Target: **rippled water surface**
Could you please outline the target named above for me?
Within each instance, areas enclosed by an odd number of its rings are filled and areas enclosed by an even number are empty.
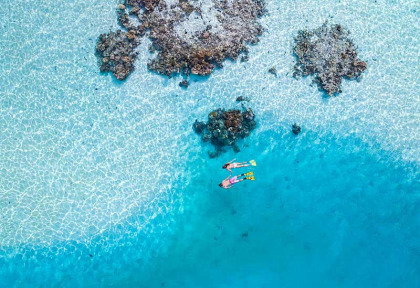
[[[266,29],[259,44],[250,47],[249,61],[244,63],[227,61],[222,68],[205,78],[192,77],[187,90],[178,87],[181,77],[167,78],[147,71],[148,42],[143,40],[134,73],[123,83],[100,73],[94,53],[97,35],[117,28],[115,8],[118,1],[44,1],[34,4],[18,0],[0,4],[0,287],[90,287],[94,286],[141,287],[420,287],[420,181],[418,166],[420,162],[420,85],[419,72],[420,6],[417,1],[267,1],[268,14],[260,20]],[[324,97],[309,78],[293,79],[293,38],[299,29],[317,27],[325,21],[342,24],[350,30],[361,59],[369,64],[360,81],[344,81],[341,95],[332,98]],[[190,126],[197,119],[205,119],[211,110],[219,107],[239,108],[235,97],[243,95],[252,99],[249,105],[257,114],[258,128],[239,145],[241,150],[237,155],[230,151],[215,159],[209,159],[210,146],[202,144]],[[256,159],[258,166],[254,169],[256,181],[241,183],[229,190],[221,190],[217,185],[226,174],[219,168],[234,157],[240,160]],[[302,134],[296,137],[290,131],[294,121],[302,126]],[[278,69],[277,77],[267,72],[273,65]]]

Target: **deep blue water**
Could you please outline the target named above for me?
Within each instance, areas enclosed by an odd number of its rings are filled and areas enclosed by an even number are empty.
[[[19,286],[47,286],[51,284],[68,287],[96,285],[126,287],[222,287],[417,287],[420,280],[419,234],[420,214],[418,207],[419,179],[389,159],[389,155],[366,145],[356,138],[337,140],[332,136],[320,137],[310,131],[296,137],[290,133],[278,134],[266,132],[253,139],[258,145],[246,147],[241,156],[245,159],[255,158],[259,165],[254,170],[257,180],[226,191],[216,185],[224,175],[220,168],[220,159],[208,161],[204,150],[190,166],[191,184],[182,190],[183,210],[168,227],[134,239],[118,234],[118,229],[112,229],[115,234],[103,235],[109,241],[117,241],[121,244],[110,247],[105,243],[95,248],[69,243],[66,250],[51,258],[36,255],[36,247],[22,255],[2,260],[2,272],[6,271],[6,283],[15,283]],[[161,219],[157,218],[151,225],[158,227]],[[151,259],[145,259],[144,246],[150,251],[145,254]],[[239,155],[225,155],[226,160]]]
[[[123,83],[99,72],[94,52],[96,36],[116,27],[115,1],[77,1],[50,1],[29,5],[24,0],[0,4],[0,223],[0,287],[420,287],[420,155],[418,54],[419,40],[419,4],[413,1],[266,1],[269,14],[260,20],[267,29],[258,45],[250,47],[248,63],[228,62],[208,78],[193,77],[187,91],[177,86],[182,77],[166,78],[147,71],[147,43],[143,43],[134,73]],[[299,29],[320,26],[326,20],[343,24],[352,32],[361,59],[369,63],[361,81],[344,81],[342,95],[332,98],[325,98],[309,78],[296,80],[291,77],[294,61],[291,51],[294,36]],[[257,116],[258,128],[240,144],[241,153],[229,151],[214,160],[209,158],[210,145],[202,143],[191,127],[195,119],[205,120],[209,112],[218,107],[238,108],[235,98],[241,95],[252,98],[249,104]],[[227,174],[220,167],[234,157],[239,161],[256,160],[255,181],[242,182],[227,191],[217,185]],[[293,136],[290,126],[296,122],[302,126],[302,135]],[[277,78],[267,72],[273,65],[277,67]]]

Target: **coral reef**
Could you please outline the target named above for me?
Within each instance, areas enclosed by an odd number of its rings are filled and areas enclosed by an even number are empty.
[[[255,44],[264,30],[257,20],[266,12],[263,0],[238,0],[234,1],[216,0],[126,0],[118,5],[119,13],[119,23],[127,30],[126,37],[115,37],[118,33],[111,32],[105,36],[101,35],[97,49],[101,61],[114,51],[118,50],[118,55],[123,55],[131,60],[125,69],[115,67],[122,64],[119,60],[101,64],[101,71],[111,71],[123,80],[133,69],[132,64],[137,56],[133,51],[140,42],[140,38],[147,34],[152,43],[151,50],[158,52],[156,57],[150,60],[148,64],[149,69],[168,76],[174,73],[203,75],[208,75],[217,67],[222,67],[222,62],[228,58],[235,60],[243,53],[242,60],[246,61],[248,51],[246,46],[248,43]],[[104,48],[106,39],[112,43],[111,48]],[[131,20],[129,16],[137,17],[138,22]]]
[[[216,152],[211,154],[210,157],[215,157],[223,151],[223,147],[232,146],[235,152],[239,152],[239,148],[236,144],[237,140],[242,139],[249,136],[250,132],[256,127],[255,116],[252,110],[248,108],[241,112],[240,110],[224,110],[220,108],[209,113],[208,122],[206,123],[196,120],[193,126],[194,131],[198,134],[202,135],[202,140],[205,142],[210,142],[215,146]]]
[[[335,93],[341,93],[341,86],[342,78],[357,79],[367,67],[366,62],[361,61],[357,56],[356,48],[349,36],[350,32],[340,25],[328,25],[325,22],[322,26],[314,30],[300,30],[295,38],[296,45],[294,51],[297,58],[297,62],[294,68],[295,69],[294,76],[299,76],[316,75],[315,80],[319,85],[321,89],[331,96]]]
[[[101,72],[107,72],[111,71],[116,78],[120,80],[124,79],[135,69],[133,64],[136,58],[137,54],[134,50],[138,44],[134,36],[134,32],[132,31],[126,33],[120,30],[116,32],[111,32],[107,34],[101,34],[96,47],[98,56],[100,63],[100,68]]]

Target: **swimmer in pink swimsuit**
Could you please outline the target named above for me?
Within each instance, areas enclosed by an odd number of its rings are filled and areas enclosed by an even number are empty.
[[[232,160],[228,162],[224,165],[223,165],[222,169],[225,169],[232,173],[233,173],[231,169],[245,167],[252,165],[247,162],[240,162],[230,163],[237,159],[234,159]]]
[[[251,180],[250,177],[238,178],[244,176],[248,173],[246,173],[235,176],[231,177],[231,176],[226,177],[219,185],[219,187],[221,187],[225,189],[228,189],[232,187],[234,185],[232,184],[238,183],[244,180]]]

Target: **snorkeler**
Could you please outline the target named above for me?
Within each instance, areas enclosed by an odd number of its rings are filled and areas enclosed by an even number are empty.
[[[253,177],[253,172],[249,172],[247,173],[241,174],[233,177],[229,176],[224,179],[219,185],[219,187],[221,187],[225,189],[229,189],[230,188],[235,184],[245,180],[255,180],[254,175]],[[238,177],[243,177],[241,176],[245,176],[244,178],[240,178]]]
[[[231,172],[231,174],[233,173],[231,169],[245,167],[252,165],[252,166],[256,166],[256,164],[255,160],[251,160],[246,162],[238,162],[232,163],[232,162],[237,159],[234,159],[230,161],[223,165],[222,169],[225,169]]]

